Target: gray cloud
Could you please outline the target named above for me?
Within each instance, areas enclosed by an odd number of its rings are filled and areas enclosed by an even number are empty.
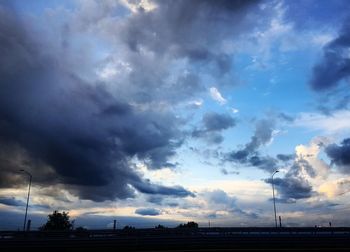
[[[324,48],[322,61],[315,66],[313,70],[313,76],[310,83],[312,88],[317,91],[325,91],[331,89],[333,89],[338,86],[341,80],[347,80],[350,74],[350,60],[349,56],[347,52],[350,46],[350,35],[349,31],[350,25],[349,18],[344,24],[342,29],[339,34],[337,38],[332,41],[327,45]]]
[[[186,197],[188,196],[195,197],[195,194],[187,190],[181,186],[175,186],[171,187],[154,184],[147,180],[136,179],[130,183],[139,191],[143,193],[150,194],[166,195],[171,196]]]
[[[139,215],[148,216],[156,216],[161,214],[161,211],[157,209],[153,208],[139,208],[135,210],[135,213]]]
[[[227,175],[231,175],[231,174],[235,175],[239,175],[240,173],[237,171],[228,171],[227,169],[223,168],[220,170],[222,174]]]
[[[10,198],[6,197],[0,197],[0,204],[2,204],[10,206],[18,206],[22,207],[26,206],[26,203],[20,200],[18,200],[13,197]]]
[[[262,170],[271,172],[277,169],[277,160],[274,158],[269,156],[253,155],[255,156],[251,156],[248,160],[248,163],[253,166],[257,167]]]
[[[278,197],[280,201],[280,202],[289,203],[294,203],[296,200],[301,199],[308,198],[312,196],[312,187],[306,180],[299,178],[287,177],[285,178],[275,178],[274,180],[274,184],[280,194]],[[265,182],[271,183],[271,179],[269,179]]]
[[[212,1],[187,1],[181,0],[179,1],[154,1],[158,7],[153,12],[147,12],[140,10],[138,14],[129,19],[126,25],[122,31],[123,37],[131,50],[138,51],[144,47],[158,54],[165,55],[170,54],[174,57],[185,57],[192,61],[213,62],[219,71],[223,74],[230,69],[230,61],[227,55],[218,53],[212,50],[212,46],[218,43],[219,39],[227,36],[245,31],[251,24],[247,16],[248,10],[257,15],[260,9],[257,6],[258,1],[230,1],[226,0]],[[223,24],[228,23],[235,24],[230,26],[224,25]]]
[[[272,140],[274,127],[275,127],[275,122],[273,119],[267,120],[269,119],[262,119],[256,122],[254,135],[252,136],[250,141],[242,149],[228,153],[224,158],[224,161],[227,161],[242,164],[258,167],[259,168],[271,172],[277,169],[277,161],[275,158],[268,156],[261,156],[258,150],[260,147],[266,144]]]
[[[295,156],[294,154],[277,154],[276,158],[277,156],[277,160],[278,159],[285,162],[292,160],[296,157]]]
[[[175,200],[172,196],[170,199],[163,196],[157,195],[152,195],[147,198],[147,201],[156,205],[163,206],[167,206],[174,207],[179,206],[179,203],[175,201]]]
[[[345,88],[339,88],[330,91],[321,96],[319,100],[316,108],[322,112],[324,114],[328,116],[332,115],[333,111],[342,110],[346,110],[349,108],[350,102],[350,96],[347,91],[347,87],[343,87]]]
[[[206,113],[203,117],[203,123],[206,131],[219,131],[227,129],[231,127],[235,126],[236,123],[234,117],[233,119],[230,115],[224,114],[220,114],[212,112],[210,113]]]
[[[0,197],[0,204],[3,204],[9,206],[20,207],[24,207],[26,206],[26,202],[19,200],[14,197]],[[42,204],[31,204],[31,207],[34,208],[49,209],[50,207],[50,206]]]
[[[350,139],[348,138],[347,138],[342,141],[340,145],[334,144],[333,144],[326,146],[325,151],[328,156],[331,160],[331,163],[337,166],[338,169],[342,172],[346,174],[350,173]]]
[[[212,208],[217,210],[219,211],[223,211],[221,210],[227,211],[233,214],[236,214],[251,218],[258,218],[258,214],[252,212],[248,212],[241,209],[237,206],[236,202],[236,198],[234,197],[229,196],[226,192],[223,191],[218,189],[213,191],[206,192],[204,196],[207,201],[212,207]],[[216,217],[216,213],[212,214],[211,213],[211,218]]]
[[[29,28],[22,23],[7,9],[1,7],[0,28],[0,52],[3,56],[0,60],[0,79],[2,84],[0,88],[0,152],[1,162],[0,179],[2,187],[13,187],[23,184],[23,178],[17,174],[18,169],[24,167],[32,173],[34,184],[43,186],[57,183],[64,184],[66,189],[84,199],[99,201],[117,198],[134,197],[134,188],[145,193],[171,195],[183,197],[192,194],[181,187],[158,186],[144,180],[134,172],[129,161],[135,157],[145,161],[151,169],[158,169],[165,166],[172,166],[168,159],[176,153],[176,149],[182,144],[183,136],[177,118],[170,112],[159,111],[151,108],[141,109],[128,103],[128,97],[118,97],[108,92],[102,83],[88,83],[75,73],[81,69],[61,55],[60,51],[44,42],[30,36]]]
[[[141,8],[135,13],[116,25],[110,20],[103,20],[99,26],[89,23],[95,28],[96,32],[101,33],[101,29],[114,40],[118,41],[122,48],[122,61],[129,63],[130,71],[122,82],[118,77],[118,84],[115,88],[121,93],[133,94],[133,101],[140,103],[162,102],[173,105],[193,97],[207,89],[205,85],[201,80],[204,75],[212,75],[224,85],[228,83],[232,86],[232,80],[229,76],[232,69],[232,53],[225,49],[222,42],[233,37],[238,37],[259,26],[268,25],[269,15],[269,8],[260,8],[259,1],[252,0],[246,1],[231,1],[227,0],[213,1],[190,1],[180,0],[178,1],[152,1],[158,7],[151,11],[146,11]],[[184,65],[183,71],[176,72],[168,70],[173,66],[179,67],[181,61]],[[116,31],[112,35],[110,30]],[[121,51],[119,47],[116,51]],[[131,87],[128,83],[132,83]]]
[[[295,118],[285,113],[281,112],[282,113],[279,113],[277,117],[282,120],[290,123],[293,122],[294,122]]]
[[[302,175],[302,170],[306,171],[310,177],[315,177],[316,173],[314,169],[306,160],[302,159],[297,159],[299,160],[295,160],[283,178],[278,177],[274,177],[273,181],[276,188],[279,194],[277,196],[278,201],[282,203],[295,203],[297,200],[302,199],[309,198],[315,194],[311,185],[306,178]],[[271,178],[265,180],[265,182],[271,184],[273,179]]]
[[[224,140],[220,132],[227,129],[235,126],[236,124],[236,120],[229,115],[225,114],[221,114],[213,112],[208,112],[203,116],[202,121],[202,127],[199,129],[195,129],[192,133],[192,137],[197,138],[202,138],[211,143],[219,144],[220,143]]]

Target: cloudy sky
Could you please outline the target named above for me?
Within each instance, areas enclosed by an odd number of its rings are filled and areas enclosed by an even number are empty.
[[[120,226],[152,227],[157,224],[172,226],[188,221],[195,221],[206,227],[209,220],[212,226],[274,226],[271,173],[280,170],[274,177],[276,192],[277,214],[287,226],[326,225],[331,221],[334,226],[349,225],[350,201],[350,6],[348,1],[306,0],[302,1],[272,0],[268,1],[188,0],[32,0],[0,0],[0,229],[16,229],[22,226],[28,186],[28,176],[19,170],[24,169],[32,174],[33,180],[29,211],[35,229],[44,223],[46,215],[54,210],[68,211],[77,224],[90,228],[107,228],[116,218]]]

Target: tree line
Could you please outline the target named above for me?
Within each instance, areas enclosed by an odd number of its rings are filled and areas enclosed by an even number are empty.
[[[39,230],[44,231],[64,231],[73,230],[74,222],[75,221],[70,221],[70,219],[69,212],[60,212],[56,210],[53,213],[48,215],[48,218],[46,223],[39,228]],[[198,224],[195,222],[191,221],[186,223],[178,225],[176,228],[181,228],[179,229],[187,228],[191,228],[193,229],[198,228]],[[128,231],[132,231],[136,229],[135,227],[126,225],[122,230]],[[155,229],[165,229],[166,227],[162,225],[158,224],[160,225],[155,226]],[[82,231],[87,230],[86,228],[82,227],[78,227],[74,230],[78,231]]]

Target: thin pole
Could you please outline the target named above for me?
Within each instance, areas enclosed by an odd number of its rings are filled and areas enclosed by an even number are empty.
[[[26,205],[25,218],[24,217],[23,231],[25,231],[26,225],[27,215],[29,202],[30,192],[32,179],[32,175],[28,172],[24,170],[21,170],[21,171],[26,173],[29,177],[29,183],[28,192]]]
[[[280,171],[276,170],[272,175],[272,186],[273,198],[274,210],[275,226],[277,229],[277,220],[276,209],[275,196],[274,189],[274,185],[273,176],[278,172]]]

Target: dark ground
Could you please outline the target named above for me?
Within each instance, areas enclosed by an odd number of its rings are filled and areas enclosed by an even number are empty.
[[[350,251],[350,228],[282,228],[278,229],[268,228],[219,228],[201,229],[188,229],[184,230],[174,229],[165,229],[161,230],[151,229],[140,229],[128,231],[98,230],[79,232],[0,232],[0,251],[100,251],[217,251]]]

